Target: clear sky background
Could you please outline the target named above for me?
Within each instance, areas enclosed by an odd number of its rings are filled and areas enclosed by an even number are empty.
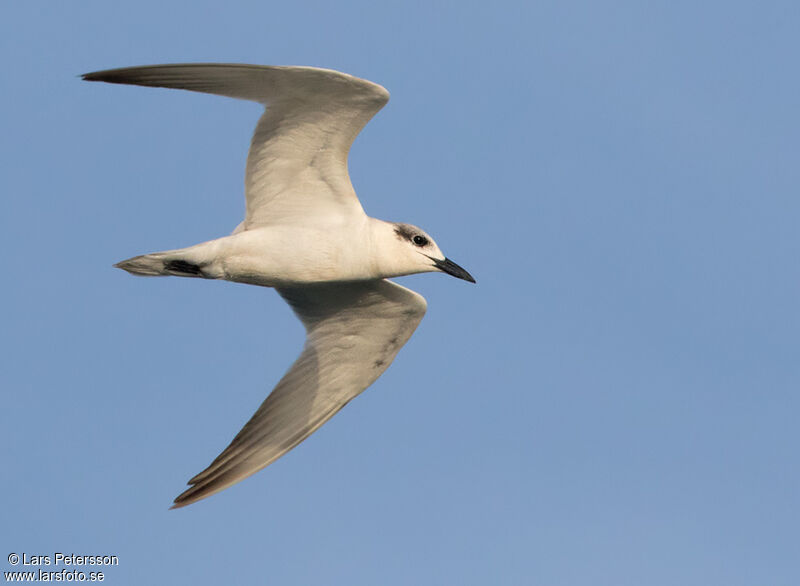
[[[106,571],[109,584],[464,584],[776,586],[800,584],[798,432],[800,377],[800,72],[800,6],[796,1],[623,2],[219,2],[215,1],[43,2],[6,0],[0,9],[0,246],[2,262],[0,358],[2,467],[0,524],[0,569],[8,569],[7,553],[118,554],[121,564]],[[399,280],[428,298],[428,316],[384,376],[296,450],[248,480],[189,508],[168,511],[173,497],[223,449],[300,351],[303,329],[274,291],[234,284],[181,279],[136,279],[110,265],[135,254],[188,245],[230,233],[243,215],[243,169],[249,138],[260,108],[253,104],[182,92],[84,83],[78,74],[111,67],[191,60],[332,67],[383,84],[393,97],[357,140],[349,158],[352,180],[369,215],[418,224],[478,279],[477,286],[433,273]]]

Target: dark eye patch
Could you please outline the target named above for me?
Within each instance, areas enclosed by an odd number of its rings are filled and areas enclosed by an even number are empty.
[[[413,233],[409,227],[403,224],[396,224],[394,229],[396,236],[402,240],[412,241]]]

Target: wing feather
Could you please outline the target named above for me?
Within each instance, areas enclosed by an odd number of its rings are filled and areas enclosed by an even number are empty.
[[[174,507],[182,507],[216,493],[262,469],[299,444],[372,383],[383,373],[416,329],[426,310],[426,302],[420,295],[392,282],[382,280],[350,283],[322,284],[293,289],[277,289],[306,326],[307,338],[303,352],[252,417],[230,444],[206,469],[188,482],[192,486],[176,498]]]
[[[365,125],[388,101],[389,93],[382,86],[337,71],[310,67],[288,67],[239,64],[176,64],[132,67],[87,73],[82,78],[93,81],[180,89],[254,101],[267,106],[254,132],[248,157],[245,182],[246,216],[239,230],[277,223],[283,224],[301,222],[307,225],[315,219],[321,222],[335,221],[341,217],[364,213],[351,184],[347,169],[347,157],[352,142]]]

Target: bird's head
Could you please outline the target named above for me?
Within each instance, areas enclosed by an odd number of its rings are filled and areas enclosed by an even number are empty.
[[[433,239],[421,229],[413,225],[402,223],[382,223],[380,230],[381,249],[386,253],[380,255],[380,262],[381,268],[387,271],[386,276],[398,276],[426,272],[442,272],[475,284],[475,279],[464,269],[452,261],[446,258]]]

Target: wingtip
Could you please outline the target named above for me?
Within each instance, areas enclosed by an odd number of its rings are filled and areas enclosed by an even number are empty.
[[[221,490],[221,488],[210,491],[206,488],[199,486],[191,481],[187,484],[190,486],[175,498],[171,507],[170,510],[184,507],[204,499]]]
[[[182,508],[197,501],[202,499],[193,498],[194,495],[190,494],[194,487],[188,489],[179,495],[174,499],[173,504],[169,508],[169,510],[177,509]]]
[[[85,81],[96,82],[121,83],[127,83],[122,77],[126,71],[134,68],[118,68],[116,69],[111,69],[95,71],[81,74],[81,79]]]

